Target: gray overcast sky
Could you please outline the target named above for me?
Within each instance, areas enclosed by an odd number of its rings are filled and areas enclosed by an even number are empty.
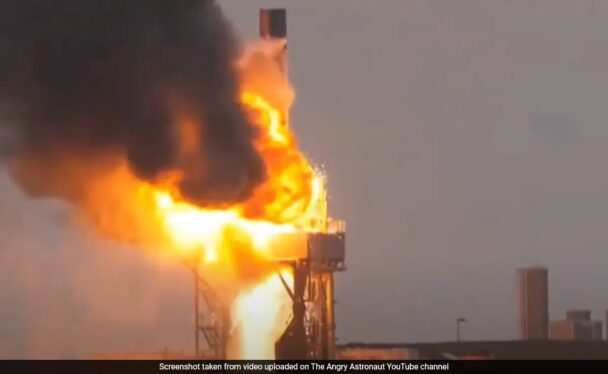
[[[288,9],[290,73],[298,96],[292,119],[303,149],[315,161],[325,166],[329,176],[332,214],[348,221],[348,271],[337,276],[337,320],[339,341],[433,341],[454,339],[457,316],[470,319],[462,334],[465,339],[515,339],[515,267],[540,264],[549,267],[551,319],[561,318],[567,308],[590,308],[598,319],[608,307],[605,290],[608,234],[608,174],[604,165],[608,157],[608,104],[608,1],[537,0],[533,1],[314,0],[298,1],[222,0],[222,7],[246,40],[256,35],[258,7],[280,6]],[[0,262],[0,354],[69,355],[93,351],[117,351],[181,346],[190,348],[190,294],[188,276],[149,262],[133,251],[85,249],[73,231],[57,223],[57,205],[27,202],[3,175],[0,203],[0,233],[3,247]],[[95,297],[66,292],[75,281],[86,286]],[[103,303],[124,306],[108,317]],[[70,343],[62,348],[49,349],[53,340]],[[16,239],[15,232],[28,232],[29,239]]]

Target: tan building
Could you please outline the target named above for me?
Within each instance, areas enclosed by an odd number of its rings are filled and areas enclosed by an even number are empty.
[[[557,321],[551,321],[550,326],[550,338],[553,340],[572,340],[583,341],[592,340],[592,331],[589,325],[585,325],[581,322],[568,320],[559,320]]]
[[[566,320],[551,321],[550,326],[550,338],[553,340],[566,340],[589,341],[595,341],[602,340],[602,321],[591,321],[591,310],[568,310],[566,313]]]
[[[546,268],[536,267],[538,268],[525,268],[517,270],[517,298],[518,303],[517,307],[518,327],[519,338],[523,340],[543,340],[548,339],[548,272]]]

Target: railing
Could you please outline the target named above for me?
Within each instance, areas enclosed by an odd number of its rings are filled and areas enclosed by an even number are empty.
[[[327,227],[327,232],[329,233],[336,234],[345,233],[346,231],[346,222],[343,220],[328,218]]]

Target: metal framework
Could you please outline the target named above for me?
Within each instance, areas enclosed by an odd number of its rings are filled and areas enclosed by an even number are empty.
[[[229,321],[226,305],[220,297],[200,273],[198,267],[193,267],[194,283],[194,295],[195,349],[195,357],[220,358],[226,358],[226,346],[228,333]]]
[[[277,359],[315,359],[326,360],[335,358],[335,350],[334,273],[345,269],[344,265],[345,231],[329,234],[309,234],[308,247],[309,254],[304,258],[286,262],[292,267],[294,283],[292,288],[283,280],[284,285],[292,300],[292,318],[285,332],[276,344],[275,351]]]

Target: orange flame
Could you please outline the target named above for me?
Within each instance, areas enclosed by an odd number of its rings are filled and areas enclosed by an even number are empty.
[[[285,329],[291,316],[291,301],[287,295],[278,274],[273,274],[249,290],[245,290],[238,295],[234,302],[232,320],[241,327],[238,335],[240,350],[238,355],[239,359],[275,359],[274,343],[278,340]],[[289,270],[282,270],[281,273],[287,284],[293,287],[293,278]]]
[[[274,357],[274,343],[286,326],[290,311],[291,300],[278,276],[279,270],[288,283],[293,281],[289,270],[279,268],[268,251],[268,242],[278,235],[299,230],[316,231],[325,229],[326,204],[323,179],[297,147],[297,143],[287,121],[285,103],[276,102],[276,90],[290,91],[280,81],[264,86],[259,74],[252,87],[248,87],[247,69],[243,68],[243,84],[240,99],[259,135],[255,145],[266,166],[267,178],[246,201],[224,207],[211,209],[193,205],[181,198],[175,186],[181,176],[176,174],[168,175],[155,183],[143,182],[131,173],[125,161],[119,157],[104,164],[111,165],[99,173],[99,181],[85,198],[84,204],[96,223],[97,229],[107,236],[153,248],[161,248],[165,254],[199,262],[204,266],[214,266],[237,287],[232,289],[232,315],[238,349],[234,354],[235,358],[265,359]],[[197,129],[196,123],[189,115],[177,118],[176,127],[180,149],[185,156],[197,153],[199,145],[194,139]]]

